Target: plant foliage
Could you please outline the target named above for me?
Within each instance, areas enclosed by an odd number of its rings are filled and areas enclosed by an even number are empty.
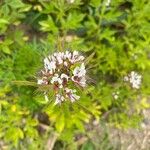
[[[149,77],[150,71],[150,28],[149,24],[150,4],[150,0],[112,0],[108,6],[107,0],[51,0],[2,0],[0,3],[0,148],[15,149],[45,149],[48,142],[51,138],[56,140],[55,142],[54,149],[68,148],[72,150],[74,149],[91,150],[95,149],[94,143],[86,142],[80,147],[78,137],[87,135],[88,129],[85,127],[94,120],[103,120],[110,125],[121,128],[126,128],[137,127],[142,119],[141,111],[150,107],[147,100],[150,93],[150,81]],[[88,77],[87,81],[88,85],[84,90],[80,90],[80,100],[74,103],[63,103],[59,106],[53,104],[53,94],[50,90],[49,97],[49,102],[45,101],[43,93],[45,87],[37,85],[37,77],[39,72],[42,67],[44,57],[56,51],[61,51],[66,50],[77,50],[87,58],[86,64]],[[134,89],[128,84],[123,81],[124,77],[133,70],[142,75],[142,81],[140,89]],[[114,99],[113,92],[119,92],[118,98]],[[52,135],[57,135],[56,139]]]

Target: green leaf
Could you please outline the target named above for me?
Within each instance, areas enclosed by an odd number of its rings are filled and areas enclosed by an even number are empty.
[[[64,19],[60,20],[62,21],[62,26],[63,28],[68,30],[69,29],[74,29],[80,27],[81,27],[81,22],[83,19],[85,15],[84,14],[70,13],[69,12],[67,19],[66,20]]]
[[[90,5],[94,7],[98,7],[101,3],[101,0],[91,0],[90,3]]]
[[[0,19],[0,26],[4,24],[5,26],[5,24],[9,24],[9,21],[5,19],[1,18]]]
[[[3,46],[2,49],[3,52],[7,54],[11,54],[11,52],[8,46]]]
[[[51,31],[55,33],[58,32],[58,29],[55,24],[52,18],[50,17],[52,16],[48,16],[48,19],[43,21],[40,21],[39,23],[41,26],[41,30],[44,31]]]
[[[26,5],[18,10],[20,11],[18,12],[25,12],[29,11],[32,7],[31,5]]]
[[[84,144],[83,145],[81,149],[82,150],[95,150],[93,143],[92,143],[89,141]]]
[[[63,131],[65,125],[65,121],[64,114],[61,114],[57,117],[55,126],[57,131],[60,133]]]
[[[12,0],[14,1],[10,0],[9,1],[11,2],[8,2],[9,6],[11,6],[11,7],[16,9],[19,8],[23,7],[25,5],[22,1],[18,0]]]
[[[7,140],[15,143],[15,145],[16,147],[19,141],[19,139],[23,139],[24,138],[24,134],[22,130],[20,128],[16,127],[13,127],[13,126],[9,128],[6,133],[5,137]]]

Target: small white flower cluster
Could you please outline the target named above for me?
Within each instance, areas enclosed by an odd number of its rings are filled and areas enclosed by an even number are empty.
[[[118,91],[114,92],[113,91],[112,95],[115,100],[117,100],[119,97],[120,92]]]
[[[107,6],[109,6],[111,2],[111,0],[107,0],[105,4]]]
[[[143,77],[134,71],[130,71],[132,72],[127,76],[124,77],[124,81],[129,82],[131,84],[132,88],[139,89],[141,84],[142,78]]]
[[[75,0],[67,0],[67,2],[71,4],[75,2]]]
[[[77,90],[69,88],[70,85],[82,87],[85,87],[86,85],[86,72],[84,62],[84,57],[80,55],[79,54],[77,51],[69,52],[70,51],[66,51],[64,52],[56,52],[52,55],[49,56],[44,59],[44,68],[41,72],[41,77],[37,82],[38,84],[47,85],[52,85],[55,93],[56,99],[55,104],[59,104],[67,99],[68,99],[72,102],[73,102],[79,99],[81,97],[75,94]]]

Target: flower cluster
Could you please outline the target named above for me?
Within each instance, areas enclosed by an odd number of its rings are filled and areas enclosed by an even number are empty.
[[[75,2],[75,0],[67,0],[67,2],[71,4]]]
[[[113,91],[112,95],[115,100],[117,100],[119,97],[120,92],[118,91],[114,92]]]
[[[131,84],[132,88],[139,89],[141,84],[142,78],[143,77],[134,71],[132,71],[129,75],[124,77],[124,81],[129,82]]]
[[[49,56],[44,59],[44,68],[45,69],[41,70],[41,77],[37,82],[38,84],[47,85],[52,85],[53,89],[54,89],[55,97],[56,97],[55,104],[59,104],[67,99],[69,99],[72,103],[80,98],[80,96],[76,95],[76,90],[74,89],[69,88],[72,87],[77,87],[77,86],[81,87],[85,87],[86,85],[86,72],[84,62],[84,57],[80,55],[79,54],[77,51],[69,52],[70,51],[67,51],[63,52],[56,52],[52,55]]]
[[[110,6],[111,0],[107,0],[105,4],[106,6]]]

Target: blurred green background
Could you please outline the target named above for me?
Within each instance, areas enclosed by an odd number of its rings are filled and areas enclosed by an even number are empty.
[[[116,128],[120,130],[139,129],[144,118],[143,111],[149,109],[150,80],[149,76],[150,72],[150,10],[150,0],[66,0],[1,0],[0,3],[0,149],[17,150],[79,150],[121,150],[121,145],[111,142],[109,128]],[[87,67],[87,73],[89,78],[88,85],[80,94],[81,98],[77,103],[69,104],[63,104],[60,106],[55,106],[51,103],[45,101],[42,91],[38,89],[38,85],[36,85],[38,73],[42,69],[44,57],[60,49],[63,50],[77,50],[83,55],[88,58]],[[140,89],[134,89],[128,84],[123,81],[124,76],[132,71],[138,72],[142,77],[142,83]],[[118,97],[116,100],[112,94],[118,92]]]

